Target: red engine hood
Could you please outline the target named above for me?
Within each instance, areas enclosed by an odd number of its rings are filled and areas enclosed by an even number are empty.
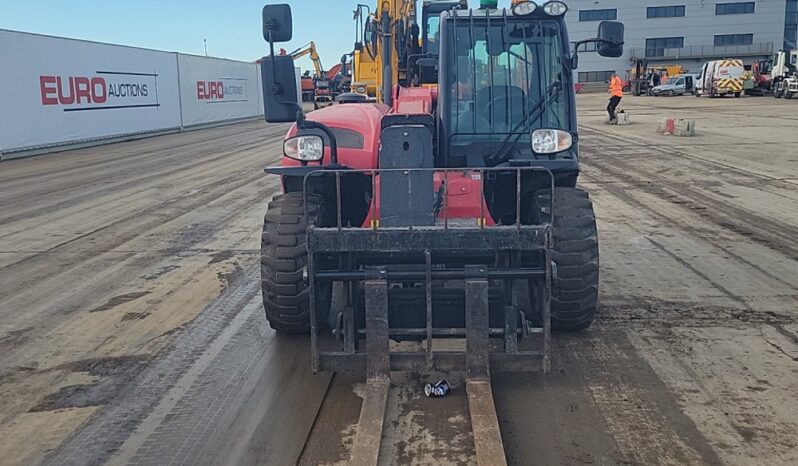
[[[349,167],[362,169],[377,168],[377,157],[379,146],[380,127],[382,118],[390,111],[389,107],[383,104],[342,104],[328,107],[308,114],[307,119],[325,124],[329,127],[350,130],[360,133],[363,137],[363,148],[342,147],[339,143],[338,152],[338,162]],[[298,166],[299,162],[283,157],[282,166]],[[295,123],[288,131],[287,137],[291,137],[297,134],[297,128]],[[325,148],[324,164],[330,164],[330,150]]]

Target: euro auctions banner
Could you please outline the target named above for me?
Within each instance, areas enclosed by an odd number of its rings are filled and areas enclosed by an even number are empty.
[[[177,73],[177,62],[175,54],[127,47],[0,30],[0,62],[2,66],[0,92],[0,152],[170,129],[180,128],[180,108]]]
[[[245,118],[255,117],[263,113],[259,95],[258,73],[257,64],[220,59],[178,54],[183,121],[183,126],[189,126]]]

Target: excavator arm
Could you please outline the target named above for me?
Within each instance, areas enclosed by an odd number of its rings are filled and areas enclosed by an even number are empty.
[[[305,56],[309,55],[314,66],[315,72],[315,77],[319,79],[324,79],[325,75],[323,67],[316,47],[315,42],[311,41],[310,43],[294,51],[289,54],[295,61]]]

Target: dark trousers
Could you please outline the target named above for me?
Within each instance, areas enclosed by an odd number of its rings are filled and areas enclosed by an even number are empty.
[[[609,116],[610,120],[615,120],[616,116],[615,111],[619,104],[621,100],[621,96],[613,96],[609,99],[609,103],[607,109]]]

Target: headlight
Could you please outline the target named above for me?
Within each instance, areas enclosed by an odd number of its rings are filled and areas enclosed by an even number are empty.
[[[567,7],[563,2],[559,1],[550,1],[543,5],[543,9],[546,14],[553,16],[560,16],[566,13]]]
[[[537,6],[536,4],[530,1],[526,1],[522,2],[513,4],[512,10],[514,15],[524,16],[532,13],[536,10]]]
[[[284,143],[284,156],[301,161],[319,161],[323,158],[324,144],[323,139],[319,136],[313,135],[311,136],[300,136],[287,139]]]
[[[532,132],[532,147],[534,152],[540,154],[550,154],[564,151],[570,149],[572,145],[572,138],[571,134],[565,131],[552,129],[539,129]]]
[[[364,86],[357,86],[356,88],[356,92],[361,94],[365,94],[367,91],[366,87]]]

